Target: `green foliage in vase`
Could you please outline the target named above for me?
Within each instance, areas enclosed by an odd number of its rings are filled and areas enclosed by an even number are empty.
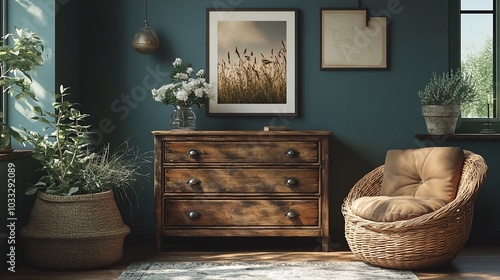
[[[136,148],[130,147],[126,143],[115,153],[111,153],[108,146],[97,152],[93,151],[92,133],[89,125],[85,125],[84,121],[90,115],[81,113],[70,101],[65,100],[67,88],[61,87],[61,94],[56,94],[56,100],[53,104],[55,113],[44,111],[38,106],[32,107],[37,116],[32,118],[45,125],[44,130],[51,129],[55,132],[51,135],[44,135],[24,129],[21,134],[23,143],[29,143],[33,148],[32,157],[41,163],[43,169],[46,173],[35,185],[27,189],[26,194],[34,194],[39,190],[56,195],[66,195],[96,193],[114,189],[132,187],[138,178],[145,176],[140,170],[142,166],[150,162],[146,154],[140,154]]]
[[[451,70],[450,72],[446,72],[438,76],[434,71],[431,79],[424,89],[418,92],[418,95],[421,101],[422,105],[460,105],[464,103],[469,103],[477,101],[478,97],[478,92],[477,92],[474,80],[471,74],[462,72],[458,70],[456,71]]]

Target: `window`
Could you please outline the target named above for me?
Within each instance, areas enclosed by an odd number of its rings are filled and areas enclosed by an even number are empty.
[[[5,16],[6,10],[6,3],[4,0],[0,0],[0,5],[1,9],[0,16],[0,38],[4,36],[5,32],[6,23],[4,21],[6,18],[6,14]],[[0,87],[2,94],[0,94],[0,125],[2,121],[3,123],[3,115],[4,109],[3,104],[4,104],[6,100],[3,93],[3,88]],[[1,69],[0,67],[0,71],[4,71]],[[0,42],[0,44],[4,44],[2,43]],[[0,73],[1,74],[3,74],[3,72]]]
[[[479,101],[474,104],[463,104],[461,109],[463,118],[475,119],[496,118],[498,114],[497,108],[496,70],[497,64],[495,60],[496,56],[496,16],[495,9],[497,0],[460,0],[459,7],[459,38],[458,42],[460,46],[459,53],[459,62],[454,66],[460,67],[464,72],[471,73],[476,81],[476,85],[480,95]]]

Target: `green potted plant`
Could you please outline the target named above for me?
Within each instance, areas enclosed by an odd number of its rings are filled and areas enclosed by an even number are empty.
[[[31,72],[36,74],[38,66],[43,65],[42,53],[44,49],[41,38],[37,35],[25,29],[16,29],[16,34],[8,34],[1,38],[0,53],[1,72],[0,81],[0,88],[2,88],[2,99],[4,95],[9,94],[17,100],[25,100],[29,98],[36,100],[35,95],[31,92],[30,87],[32,80],[30,73]],[[11,137],[19,138],[17,132],[10,127],[5,121],[3,113],[0,107],[0,153],[4,153],[12,151],[11,144]],[[7,44],[8,38],[12,38],[13,44],[11,45]]]
[[[459,70],[455,71],[452,70],[439,75],[434,72],[431,79],[424,89],[417,92],[422,105],[422,113],[427,127],[428,133],[437,135],[454,134],[457,122],[460,116],[460,105],[477,101],[478,95],[472,75]]]
[[[150,162],[149,157],[126,143],[112,153],[107,145],[101,150],[94,150],[91,135],[90,126],[83,123],[88,116],[80,112],[72,102],[66,100],[66,89],[61,87],[61,94],[56,95],[56,100],[53,104],[55,112],[43,111],[40,107],[34,106],[35,120],[47,127],[43,128],[54,132],[50,135],[44,135],[24,129],[20,134],[24,143],[29,143],[33,148],[32,156],[41,163],[44,174],[36,184],[26,190],[26,194],[37,194],[36,199],[26,226],[20,232],[26,243],[26,254],[29,261],[38,267],[54,269],[87,269],[105,266],[119,261],[123,254],[124,239],[131,229],[124,224],[115,200],[114,192],[118,191],[126,196],[127,190],[134,187],[139,179],[148,175],[141,173],[141,168]]]

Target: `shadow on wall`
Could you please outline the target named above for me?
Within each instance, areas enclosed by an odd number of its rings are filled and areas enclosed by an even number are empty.
[[[333,136],[330,142],[330,192],[329,196],[330,202],[330,229],[332,238],[336,239],[335,233],[339,234],[344,232],[344,219],[341,212],[341,206],[344,199],[354,184],[364,175],[376,167],[360,154],[356,153],[353,149]]]

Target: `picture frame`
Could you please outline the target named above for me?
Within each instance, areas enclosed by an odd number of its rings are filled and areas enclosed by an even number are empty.
[[[363,8],[345,9],[320,8],[320,14],[321,27],[320,60],[321,70],[385,70],[389,69],[388,58],[387,17],[368,17],[368,10]]]
[[[207,79],[214,87],[215,97],[208,103],[207,116],[298,116],[299,63],[298,54],[298,9],[221,9],[207,8],[206,15],[207,25]]]

